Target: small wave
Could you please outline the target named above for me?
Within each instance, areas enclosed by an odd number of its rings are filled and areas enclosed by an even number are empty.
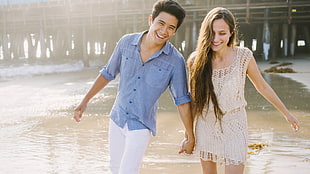
[[[10,64],[2,64],[0,67],[0,81],[4,81],[17,79],[19,78],[30,77],[40,75],[44,75],[56,73],[73,72],[80,71],[84,69],[85,68],[82,61],[78,60],[80,61],[71,61],[54,63],[48,62],[33,63],[31,64],[26,63]]]

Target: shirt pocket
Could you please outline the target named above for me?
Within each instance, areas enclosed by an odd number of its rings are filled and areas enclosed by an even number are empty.
[[[135,69],[136,65],[136,61],[135,59],[128,56],[122,55],[121,71],[121,76],[131,77],[134,73],[136,68]]]
[[[145,75],[145,80],[146,82],[149,86],[158,88],[165,87],[168,85],[170,77],[170,73],[172,68],[169,64],[161,62],[162,63],[158,63],[152,64],[147,72],[146,77]]]

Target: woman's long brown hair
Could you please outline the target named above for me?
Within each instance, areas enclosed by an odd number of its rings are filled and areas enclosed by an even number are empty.
[[[224,114],[219,106],[212,81],[212,73],[213,71],[212,66],[212,62],[213,52],[211,46],[213,39],[214,34],[212,26],[213,26],[213,21],[219,19],[223,19],[229,26],[231,34],[232,34],[228,43],[228,46],[233,46],[235,42],[236,38],[235,23],[235,18],[229,10],[225,8],[218,7],[211,10],[206,16],[203,21],[201,26],[196,49],[190,56],[187,62],[189,70],[190,80],[189,84],[192,97],[193,100],[192,105],[193,109],[193,113],[195,117],[202,114],[204,108],[209,109],[209,105],[210,101],[213,103],[215,116],[217,120],[221,121],[223,114]]]

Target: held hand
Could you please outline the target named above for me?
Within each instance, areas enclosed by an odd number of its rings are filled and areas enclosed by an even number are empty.
[[[86,108],[86,104],[81,103],[78,107],[75,108],[74,113],[74,117],[73,118],[77,121],[75,122],[80,122],[82,117],[82,115]]]
[[[194,147],[195,141],[193,140],[194,141],[190,141],[186,138],[184,138],[183,141],[182,140],[180,147],[181,145],[179,152],[178,152],[179,154],[184,153],[188,155],[192,154]]]
[[[292,128],[294,132],[296,132],[300,129],[299,122],[295,116],[290,113],[288,113],[290,114],[286,116],[286,120],[290,123]]]

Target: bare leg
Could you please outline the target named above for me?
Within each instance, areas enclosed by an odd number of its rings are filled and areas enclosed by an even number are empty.
[[[226,165],[225,168],[225,174],[243,174],[244,170],[244,164],[239,164],[241,165]]]
[[[217,172],[216,163],[211,161],[205,161],[201,160],[200,159],[201,163],[203,174],[217,174]]]

